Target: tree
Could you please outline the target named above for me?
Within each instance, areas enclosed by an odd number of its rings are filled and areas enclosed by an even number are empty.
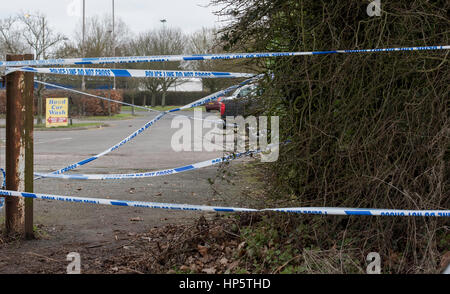
[[[186,38],[182,33],[180,29],[166,28],[165,27],[155,30],[151,30],[141,34],[134,40],[130,43],[129,51],[136,55],[144,56],[147,55],[171,55],[182,54],[184,47]],[[150,79],[143,79],[141,83],[145,88],[151,92],[152,98],[151,105],[155,107],[156,101],[156,96],[158,92],[162,92],[162,99],[161,104],[165,107],[165,100],[168,89],[177,82],[176,79],[166,78]],[[167,62],[165,63],[156,63],[141,65],[136,65],[136,67],[141,68],[144,66],[149,69],[172,70],[180,69],[180,62]]]
[[[102,16],[98,16],[88,17],[86,21],[85,36],[85,57],[91,57],[112,56],[114,52],[113,47],[114,45],[116,48],[116,55],[120,55],[123,51],[129,41],[131,33],[128,27],[121,18],[116,18],[115,23],[115,36],[113,41],[112,28],[112,21],[110,15],[106,15]],[[80,24],[75,32],[75,38],[74,47],[78,48],[78,55],[81,56],[83,49],[83,44],[82,27]]]
[[[264,90],[260,103],[265,116],[280,116],[280,139],[290,141],[289,146],[280,148],[280,159],[268,167],[276,185],[274,191],[286,191],[285,196],[294,205],[364,207],[403,208],[425,209],[429,207],[449,208],[449,125],[448,98],[450,79],[448,72],[448,51],[438,50],[422,52],[393,52],[385,54],[356,54],[270,58],[262,61],[272,77],[259,81]],[[381,18],[368,16],[366,7],[371,1],[350,0],[346,1],[284,0],[213,0],[230,19],[222,34],[230,49],[250,52],[285,51],[309,51],[442,45],[449,43],[448,22],[449,1],[433,1],[411,0],[383,1]],[[334,236],[343,236],[352,240],[352,247],[364,252],[376,248],[379,253],[391,257],[392,248],[402,256],[401,261],[389,263],[382,271],[391,272],[419,272],[426,268],[433,269],[439,268],[436,256],[442,256],[447,249],[438,245],[449,233],[444,220],[422,218],[399,221],[387,218],[357,218],[343,224],[341,219],[314,217],[307,219],[294,219],[295,226],[308,228],[304,234],[313,234],[316,238],[308,246],[326,248],[334,246]],[[312,229],[317,225],[324,230]]]
[[[53,54],[55,49],[64,40],[66,40],[65,36],[59,33],[54,32],[49,25],[46,16],[40,13],[33,14],[26,13],[17,15],[17,20],[21,23],[23,27],[21,35],[25,43],[35,51],[35,59],[44,59]],[[40,84],[37,91],[38,97],[38,112],[37,123],[42,125],[43,100],[42,98],[44,86]],[[45,81],[45,75],[38,75],[40,79]]]
[[[206,54],[223,53],[222,47],[218,44],[220,40],[217,37],[217,29],[205,28],[205,27],[200,30],[190,35],[187,49],[189,54]],[[192,70],[205,71],[215,71],[224,70],[224,68],[228,68],[223,60],[222,61],[212,60],[207,60],[205,61],[193,61],[185,64],[185,67]],[[219,88],[223,88],[225,80],[223,79],[203,79],[202,82],[204,90],[205,88],[212,92],[216,92]]]
[[[116,47],[115,54],[117,56],[128,54],[129,43],[132,35],[128,27],[121,18],[116,18],[115,23],[115,41],[112,37],[112,22],[110,16],[105,15],[103,16],[95,16],[87,18],[86,22],[85,37],[85,50],[83,50],[83,35],[81,25],[78,26],[74,33],[74,39],[65,43],[59,47],[55,55],[59,58],[80,57],[80,56],[89,57],[93,57],[112,56],[114,53],[113,47]],[[97,83],[101,82],[105,83],[112,78],[101,78],[89,79],[87,76],[86,80]],[[59,77],[59,79],[64,79],[69,82],[79,81],[79,76],[75,80],[70,77]],[[116,82],[124,84],[128,82],[119,78]],[[115,67],[120,67],[123,65],[112,65]],[[89,66],[93,68],[98,66]]]
[[[19,35],[20,37],[20,30],[17,26],[17,18],[10,17],[0,21],[0,55],[2,60],[6,59],[6,54],[18,54],[25,51],[25,45],[22,39],[16,37]]]
[[[47,17],[40,13],[34,15],[26,13],[18,15],[18,19],[23,25],[22,36],[27,45],[35,51],[35,59],[44,59],[48,56],[52,55],[53,52],[51,50],[55,49],[57,45],[67,38],[65,36],[52,30],[48,23]]]
[[[221,39],[222,35],[216,28],[204,28],[190,35],[188,39],[187,48],[187,53],[192,54],[216,54],[225,53],[224,44]],[[235,71],[240,72],[244,69],[246,70],[255,71],[255,65],[247,65],[245,61],[237,60],[205,60],[203,61],[194,61],[183,64],[184,67],[192,70],[205,71],[226,71],[224,72]],[[237,83],[235,80],[225,79],[202,79],[203,88],[211,92],[216,92],[221,89],[222,89]]]

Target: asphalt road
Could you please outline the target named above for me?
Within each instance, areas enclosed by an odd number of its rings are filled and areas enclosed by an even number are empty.
[[[229,196],[236,194],[233,187],[219,182],[224,193],[216,194],[207,179],[217,177],[217,167],[209,167],[203,169],[170,176],[145,179],[105,181],[93,181],[42,179],[35,181],[34,191],[38,193],[127,200],[209,205],[245,205],[245,201],[239,197]],[[35,200],[35,224],[53,228],[52,229],[59,232],[57,236],[68,242],[97,242],[105,238],[110,240],[116,231],[138,231],[157,226],[187,221],[204,213],[183,212],[77,204]],[[177,167],[222,156],[223,152],[173,152],[171,145],[172,136],[178,129],[171,129],[172,116],[167,116],[152,127],[119,149],[70,173],[126,173],[148,171]],[[131,120],[113,121],[107,122],[111,127],[86,130],[36,131],[34,136],[35,142],[35,171],[48,172],[58,169],[101,152],[119,142],[155,116],[155,114],[149,113]],[[0,165],[4,167],[5,161],[4,144],[0,150]],[[0,129],[0,139],[5,140],[5,129]],[[201,138],[192,136],[192,140],[201,140]],[[4,210],[0,214],[0,219],[4,218]],[[192,111],[183,114],[193,115]],[[205,133],[211,129],[204,129]]]

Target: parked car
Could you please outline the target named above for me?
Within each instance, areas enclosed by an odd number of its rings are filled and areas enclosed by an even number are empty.
[[[234,117],[241,116],[245,117],[251,114],[256,110],[257,105],[254,98],[261,94],[260,89],[257,84],[251,84],[238,89],[229,97],[222,99],[220,106],[221,119],[225,122],[224,127],[225,129],[226,125],[226,121],[227,117]]]
[[[232,100],[237,98],[241,98],[249,96],[256,96],[258,93],[258,89],[259,89],[257,84],[251,84],[242,87],[238,89],[230,96],[224,99],[225,100]]]
[[[221,104],[220,104],[224,97],[220,97],[216,100],[205,104],[205,108],[207,112],[211,112],[213,110],[220,111]]]

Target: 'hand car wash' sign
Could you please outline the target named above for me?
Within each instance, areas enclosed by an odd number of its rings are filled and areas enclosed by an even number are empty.
[[[68,126],[68,98],[46,98],[46,128],[51,127]]]

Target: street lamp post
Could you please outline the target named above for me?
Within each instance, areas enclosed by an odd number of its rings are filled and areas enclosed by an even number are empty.
[[[165,39],[166,30],[166,26],[167,20],[165,19],[161,19],[160,22],[162,23],[163,27],[163,36]],[[163,47],[162,52],[163,50],[162,55],[166,54],[166,48],[164,40],[162,41],[164,45],[161,47]],[[163,66],[162,64],[164,71],[166,68],[165,63],[163,63]],[[166,82],[164,78],[164,83]],[[176,86],[176,81],[175,83],[175,88]]]
[[[112,39],[113,55],[115,58],[116,52],[115,35],[115,0],[112,0]],[[116,90],[116,78],[114,75],[113,80],[113,90]]]
[[[83,0],[83,5],[82,5],[83,10],[82,23],[82,56],[84,59],[85,55],[85,0]],[[85,89],[85,77],[86,76],[82,75],[82,79],[81,88],[84,92]],[[84,68],[84,64],[82,67]]]

